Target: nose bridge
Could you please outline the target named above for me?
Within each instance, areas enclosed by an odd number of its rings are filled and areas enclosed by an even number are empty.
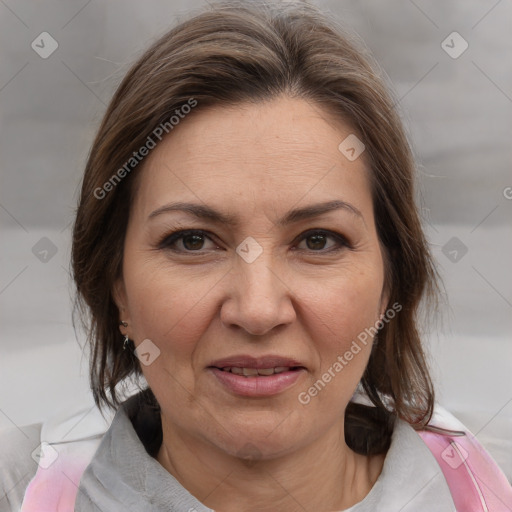
[[[269,300],[275,300],[278,291],[282,291],[278,283],[275,272],[279,272],[278,267],[278,262],[269,244],[265,247],[255,240],[248,237],[237,249],[238,260],[237,265],[240,277],[241,292],[241,297],[252,298],[266,298]]]
[[[283,267],[273,253],[270,247],[264,247],[253,239],[248,241],[247,239],[238,246],[232,286],[232,295],[230,299],[230,305],[224,312],[224,321],[232,324],[236,324],[252,334],[264,334],[276,326],[288,323],[293,320],[295,314],[284,281],[279,275]]]
[[[278,289],[282,291],[277,278],[279,274],[278,265],[275,257],[271,254],[270,249],[257,257],[254,261],[248,262],[242,259],[237,262],[239,267],[239,274],[241,277],[241,285],[247,289],[245,295],[261,295],[270,297],[276,296]]]

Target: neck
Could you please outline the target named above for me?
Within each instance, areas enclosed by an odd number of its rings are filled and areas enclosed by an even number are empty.
[[[163,441],[156,460],[168,471],[192,494],[207,506],[219,512],[232,512],[242,510],[249,512],[269,512],[279,510],[283,512],[302,512],[306,510],[324,511],[343,510],[361,501],[368,493],[375,482],[382,468],[384,456],[366,457],[355,453],[345,444],[343,422],[335,426],[314,442],[291,453],[273,459],[246,460],[230,455],[214,446],[166,424],[162,417]]]

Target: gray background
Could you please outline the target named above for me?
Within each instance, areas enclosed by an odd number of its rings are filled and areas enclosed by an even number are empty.
[[[348,28],[363,38],[390,79],[418,161],[421,206],[428,236],[446,284],[445,318],[438,331],[426,331],[440,402],[469,426],[512,478],[512,348],[510,336],[512,324],[512,275],[510,270],[512,194],[511,154],[512,118],[512,39],[510,35],[512,8],[511,0],[431,1],[417,0],[319,1],[314,3],[331,10]],[[44,420],[59,410],[90,399],[87,387],[87,361],[82,358],[71,323],[70,286],[68,278],[70,230],[80,178],[92,137],[110,97],[131,62],[158,36],[203,1],[126,0],[0,1],[0,153],[1,157],[0,220],[2,228],[0,269],[0,427]],[[470,46],[456,60],[448,55],[441,44],[451,32],[457,31]],[[30,46],[44,30],[58,42],[57,50],[44,60]]]

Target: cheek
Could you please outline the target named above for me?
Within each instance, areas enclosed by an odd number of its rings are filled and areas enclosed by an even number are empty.
[[[135,347],[148,338],[158,349],[158,356],[148,365],[141,364],[141,369],[148,384],[155,393],[160,403],[166,401],[191,405],[193,400],[196,381],[193,362],[197,351],[198,343],[207,328],[210,313],[206,311],[204,299],[200,299],[206,294],[205,282],[195,284],[180,277],[180,273],[174,273],[164,269],[157,269],[152,265],[145,266],[140,264],[137,271],[127,275],[132,276],[125,280],[130,312],[134,331],[133,335]]]
[[[378,267],[368,266],[367,268],[347,269],[338,275],[321,282],[321,286],[315,286],[315,282],[305,283],[304,287],[307,287],[304,293],[310,308],[313,308],[318,321],[327,328],[328,333],[341,341],[358,334],[359,330],[375,324],[380,315],[381,299],[383,283],[383,275]]]
[[[337,408],[349,400],[362,376],[370,355],[377,323],[379,319],[383,277],[382,273],[371,269],[364,271],[360,270],[356,272],[348,272],[338,278],[331,281],[328,286],[321,289],[309,288],[308,301],[310,312],[308,316],[311,323],[307,328],[312,334],[315,346],[315,350],[319,357],[318,365],[310,376],[309,387],[302,390],[311,398],[315,397],[316,404],[330,405]]]
[[[126,291],[133,330],[133,336],[136,347],[142,340],[149,339],[158,346],[163,356],[172,355],[169,362],[171,366],[180,364],[180,359],[190,358],[197,342],[211,318],[211,306],[208,300],[208,293],[215,284],[215,278],[195,279],[188,277],[165,263],[151,261],[150,259],[132,257],[126,258],[124,270]]]

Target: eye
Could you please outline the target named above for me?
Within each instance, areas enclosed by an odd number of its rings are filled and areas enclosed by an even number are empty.
[[[180,230],[168,235],[158,244],[158,248],[162,249],[171,250],[178,253],[200,253],[210,249],[218,249],[219,247],[208,233],[202,230],[188,229],[190,230]],[[315,230],[310,230],[300,235],[298,244],[294,249],[296,250],[323,253],[333,252],[344,248],[351,247],[348,241],[341,234],[324,230],[317,229]],[[208,241],[210,245],[208,248]]]
[[[312,230],[302,234],[300,238],[301,242],[296,246],[300,250],[307,250],[315,252],[329,252],[339,250],[345,247],[350,247],[348,241],[340,234],[324,230]],[[301,245],[305,245],[305,247],[300,247]],[[332,243],[328,243],[330,239]]]
[[[210,249],[218,247],[204,231],[200,230],[180,230],[182,231],[177,231],[165,237],[159,244],[159,248],[170,249],[177,252],[198,252],[204,249]],[[207,241],[211,242],[211,247],[204,247]]]

